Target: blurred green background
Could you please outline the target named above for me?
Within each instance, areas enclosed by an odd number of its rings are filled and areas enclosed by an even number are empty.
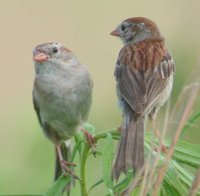
[[[0,85],[1,92],[0,99],[0,194],[23,193],[42,193],[51,185],[52,181],[54,165],[54,150],[53,146],[44,136],[38,123],[32,104],[32,88],[34,76],[34,68],[32,60],[32,49],[39,43],[56,41],[61,42],[73,51],[77,55],[81,62],[87,65],[93,77],[94,82],[93,103],[89,119],[88,121],[95,126],[98,131],[100,131],[116,127],[120,124],[121,120],[120,112],[117,106],[117,101],[115,93],[115,84],[113,72],[117,56],[122,44],[119,40],[108,35],[121,21],[129,17],[136,16],[145,16],[150,18],[157,23],[166,38],[168,46],[173,54],[176,65],[176,72],[174,86],[172,96],[172,107],[183,86],[193,72],[198,72],[200,65],[200,14],[199,10],[200,6],[200,0],[195,0],[191,1],[185,0],[170,0],[166,1],[158,0],[151,1],[141,0],[140,1],[128,0],[118,1],[114,0],[106,1],[84,0],[86,1],[74,0],[61,0],[57,1],[51,0],[36,1],[20,0],[0,0],[0,7],[1,40]],[[198,125],[186,135],[185,139],[195,143],[199,143],[200,133]],[[95,170],[88,176],[90,183],[99,178],[94,172],[101,173],[100,168],[97,172],[96,164],[100,164],[100,159],[90,158],[89,168],[95,165]],[[197,103],[196,111],[200,108]],[[74,195],[78,195],[75,189]],[[99,195],[103,195],[101,191]]]

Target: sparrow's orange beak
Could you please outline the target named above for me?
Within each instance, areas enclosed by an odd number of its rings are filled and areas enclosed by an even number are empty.
[[[120,36],[120,35],[117,29],[116,29],[114,30],[110,33],[112,36]]]
[[[40,63],[45,61],[49,59],[50,56],[43,53],[40,53],[36,54],[33,58],[33,60]]]

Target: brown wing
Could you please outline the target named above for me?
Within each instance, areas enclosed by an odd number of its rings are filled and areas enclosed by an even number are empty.
[[[170,76],[174,71],[174,64],[172,58],[170,54],[165,52],[161,47],[160,50],[156,49],[152,46],[148,48],[148,51],[143,50],[139,52],[137,47],[125,46],[120,53],[116,66],[115,73],[119,94],[132,109],[137,113],[141,114],[153,103],[156,98],[162,91],[166,87],[167,81]],[[152,63],[148,65],[149,61]]]

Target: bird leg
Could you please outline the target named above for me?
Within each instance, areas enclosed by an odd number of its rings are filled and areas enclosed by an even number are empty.
[[[96,157],[96,148],[97,144],[96,146],[96,141],[94,137],[87,131],[82,128],[81,130],[83,133],[89,146],[91,147],[93,155]]]
[[[69,174],[72,176],[76,179],[79,179],[80,180],[78,176],[70,169],[71,166],[75,167],[76,165],[75,163],[66,161],[64,160],[61,152],[60,144],[57,144],[56,147],[57,151],[60,164],[61,167],[64,173],[65,176],[67,172]]]
[[[164,143],[163,145],[162,138],[162,137],[155,121],[156,120],[151,120],[153,127],[155,135],[157,136],[160,141],[161,148],[161,152],[166,153],[167,153],[167,149],[165,145]]]

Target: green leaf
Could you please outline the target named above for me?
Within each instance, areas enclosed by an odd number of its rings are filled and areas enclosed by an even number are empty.
[[[120,194],[118,193],[120,193],[128,187],[133,177],[133,171],[131,170],[130,169],[127,173],[125,178],[120,182],[116,185],[115,185],[113,189],[114,193]]]
[[[131,196],[139,196],[140,195],[141,187],[137,186],[137,188],[136,186],[131,194]]]
[[[178,161],[183,163],[187,163],[187,164],[192,166],[198,168],[200,164],[200,146],[198,145],[191,144],[183,141],[179,141],[175,148],[175,150],[173,155],[173,159],[174,159]]]
[[[113,189],[114,193],[118,194],[117,195],[119,194],[128,187],[133,177],[133,171],[131,170],[130,169],[127,173],[125,178],[116,185],[115,185]]]
[[[93,136],[94,136],[95,132],[95,127],[90,124],[86,122],[84,125],[83,129],[88,132]]]
[[[82,152],[83,147],[83,143],[84,139],[82,131],[79,131],[81,132],[77,132],[79,133],[74,136],[74,137],[76,145],[75,148],[76,146],[79,152],[80,157]],[[73,150],[74,152],[74,149]]]
[[[83,140],[79,140],[81,141],[77,141],[75,147],[73,149],[71,156],[71,162],[73,162],[77,151],[79,151],[81,154],[81,151]]]
[[[101,179],[99,180],[94,184],[90,187],[88,193],[92,191],[95,187],[103,183],[104,181],[105,180]]]
[[[187,195],[187,190],[183,183],[181,182],[179,177],[178,174],[177,169],[172,166],[170,164],[170,166],[167,172],[165,177],[165,181],[171,186],[174,187],[175,190],[181,195]]]
[[[86,132],[90,133],[93,137],[95,133],[95,127],[92,125],[86,122],[81,130],[88,131]],[[75,136],[78,137],[75,139],[79,141],[76,142],[78,142],[84,139],[84,136],[83,131],[79,131]]]
[[[112,135],[109,133],[107,133],[107,138],[106,136],[105,142],[102,158],[102,164],[103,176],[103,180],[109,192],[112,194],[111,191],[113,187],[112,174],[112,170],[113,154],[113,144]]]
[[[181,194],[179,194],[179,192],[175,189],[174,188],[174,187],[167,183],[165,179],[161,187],[161,195],[164,196],[181,196]]]
[[[176,196],[187,195],[187,191],[191,186],[196,168],[198,168],[200,164],[200,145],[195,145],[184,141],[180,141],[176,144],[172,159],[170,162],[169,168],[166,173],[165,176],[164,180],[160,188],[161,192],[160,191],[161,196],[176,195]],[[153,142],[153,146],[159,145],[157,139],[153,138],[151,133],[147,132],[146,134],[145,132],[145,149],[146,149],[148,153],[153,153],[152,155],[154,154],[151,148],[150,144]],[[164,142],[168,148],[169,147],[172,141],[168,138],[164,138]],[[165,154],[161,153],[161,155],[159,161],[162,165],[162,163],[165,159]]]
[[[183,182],[189,187],[191,186],[193,179],[193,175],[187,172],[181,165],[174,161],[173,161],[172,165],[175,167],[178,173],[178,175],[181,181]]]
[[[199,120],[200,120],[200,112],[197,113],[190,118],[186,124],[183,129],[180,137],[183,137],[188,130]]]
[[[95,127],[90,124],[86,122],[83,127],[84,130],[88,132],[93,136],[94,136],[95,131]],[[80,142],[82,143],[84,139],[84,136],[83,131],[80,131],[74,136],[76,144],[79,144]],[[79,154],[81,155],[83,147],[83,144],[81,144],[78,149],[79,150]]]
[[[175,149],[173,155],[173,159],[179,162],[185,163],[194,167],[198,168],[200,164],[200,145],[195,145],[184,141],[180,141],[176,144]],[[158,145],[157,139],[156,141],[155,138],[152,138],[152,134],[148,132],[146,132],[145,135],[145,150],[151,151],[150,146],[152,140],[155,146]],[[165,138],[164,141],[165,145],[168,147],[170,146],[171,142],[172,141],[168,138]]]
[[[70,176],[63,176],[59,177],[57,181],[54,183],[52,187],[50,187],[44,195],[45,196],[62,196],[62,194],[63,190],[68,183],[70,183]]]

